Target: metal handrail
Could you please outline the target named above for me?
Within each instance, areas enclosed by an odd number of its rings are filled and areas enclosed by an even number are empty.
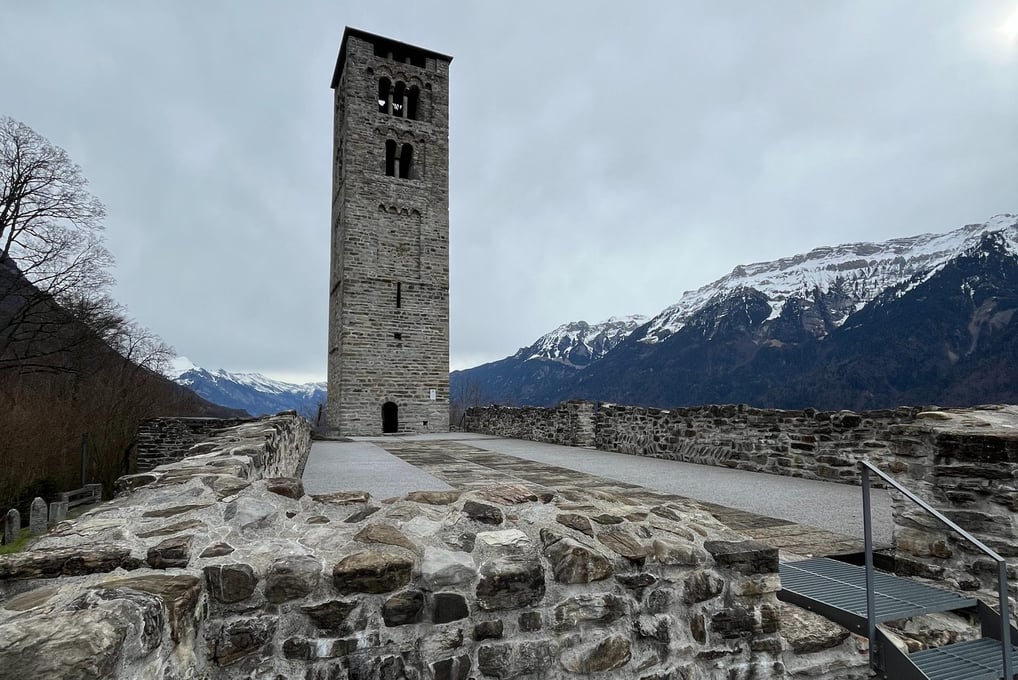
[[[867,625],[869,641],[869,651],[871,667],[875,668],[876,625],[872,529],[870,494],[870,472],[874,472],[883,480],[934,517],[961,536],[996,562],[998,567],[998,593],[999,599],[1003,664],[1003,677],[1009,680],[1013,678],[1011,655],[1011,623],[1008,596],[1006,560],[996,552],[903,486],[867,460],[861,460],[859,464],[862,474],[864,517],[865,566],[867,611]]]

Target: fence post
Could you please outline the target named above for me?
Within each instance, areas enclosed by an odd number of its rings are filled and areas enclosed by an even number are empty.
[[[80,463],[81,467],[81,483],[83,487],[87,484],[87,461],[88,439],[88,432],[83,432],[81,440],[81,459]]]
[[[862,479],[865,567],[865,577],[867,612],[867,634],[869,641],[869,657],[871,669],[877,670],[878,658],[876,646],[876,623],[875,582],[873,554],[870,484],[869,468],[865,465],[861,465]]]

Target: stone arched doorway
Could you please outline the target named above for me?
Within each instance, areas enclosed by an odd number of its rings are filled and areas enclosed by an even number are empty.
[[[398,405],[390,401],[382,404],[382,429],[383,433],[394,433],[398,431],[399,422],[398,417]]]

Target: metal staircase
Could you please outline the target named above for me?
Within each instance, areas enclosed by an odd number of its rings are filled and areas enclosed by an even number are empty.
[[[1012,639],[1018,640],[1018,631],[1010,623],[1007,595],[1006,564],[1003,558],[871,464],[860,462],[863,480],[864,526],[866,551],[864,567],[828,558],[818,558],[780,564],[781,587],[777,598],[815,612],[870,640],[870,663],[878,675],[889,680],[990,680],[1011,679],[1018,664],[1018,650],[1010,644]],[[882,572],[874,569],[870,509],[870,475],[871,471],[997,562],[999,586],[998,593],[1001,615],[977,599]],[[952,644],[908,654],[902,651],[877,627],[878,623],[931,613],[964,610],[978,615],[982,637],[976,640]]]

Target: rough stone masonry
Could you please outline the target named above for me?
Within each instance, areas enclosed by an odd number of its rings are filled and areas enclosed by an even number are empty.
[[[332,83],[335,94],[334,174],[332,204],[332,241],[329,315],[327,423],[341,435],[376,435],[388,432],[423,432],[448,431],[449,264],[448,113],[450,57],[350,28],[345,31]]]
[[[24,553],[0,556],[0,679],[32,677],[105,678],[263,678],[429,680],[564,678],[727,680],[758,678],[864,678],[869,674],[856,637],[801,610],[778,602],[777,550],[734,533],[694,502],[647,503],[596,490],[505,485],[462,491],[423,491],[380,502],[359,491],[307,496],[299,479],[274,474],[301,466],[308,449],[309,425],[292,414],[225,429],[182,460],[120,479],[118,498],[73,521],[63,522]]]

